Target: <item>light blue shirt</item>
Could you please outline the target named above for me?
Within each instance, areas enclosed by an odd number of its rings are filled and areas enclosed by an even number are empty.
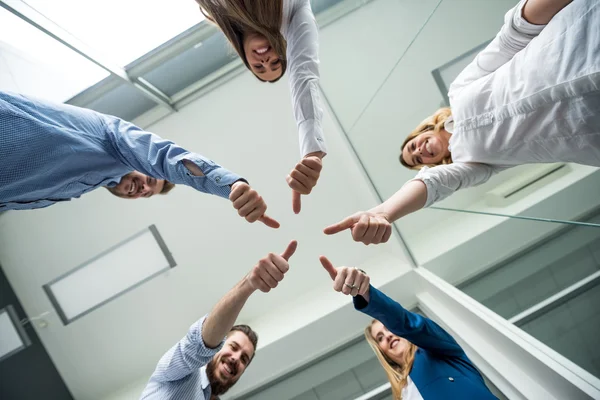
[[[113,187],[118,184],[123,176],[135,170],[152,177],[190,186],[197,190],[227,198],[230,192],[230,185],[242,178],[204,157],[190,152],[169,141],[118,118],[98,113],[90,110],[63,104],[56,104],[0,91],[0,211],[30,209],[46,207],[61,201],[66,201],[103,186]],[[183,164],[184,159],[194,162],[206,176],[193,176]]]
[[[206,370],[206,366],[217,352],[223,347],[224,339],[216,349],[207,348],[202,339],[202,327],[206,317],[205,316],[191,326],[186,336],[165,353],[158,363],[156,368],[141,396],[145,400],[209,400],[211,396],[211,389]]]

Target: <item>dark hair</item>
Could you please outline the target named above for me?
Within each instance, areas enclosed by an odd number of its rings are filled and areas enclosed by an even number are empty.
[[[251,360],[253,359],[256,352],[258,340],[258,336],[256,332],[254,331],[247,325],[239,324],[241,325],[236,325],[231,328],[230,332],[238,331],[244,333],[252,343],[254,348],[254,352],[251,358]]]
[[[158,194],[164,195],[170,192],[175,186],[176,185],[172,183],[166,180],[165,179],[163,187],[160,193]]]
[[[258,33],[265,37],[279,57],[281,65],[281,76],[271,82],[279,80],[285,73],[287,65],[286,57],[287,43],[281,32],[281,27],[283,12],[283,0],[196,0],[204,16],[219,27],[248,69],[252,71],[246,56],[243,45],[245,35],[249,33]],[[260,81],[266,81],[256,76]]]

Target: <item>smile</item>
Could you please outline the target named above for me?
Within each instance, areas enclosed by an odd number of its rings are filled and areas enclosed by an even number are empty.
[[[429,155],[433,157],[433,153],[431,149],[429,141],[427,141],[425,145],[426,150],[429,154]]]
[[[390,349],[392,349],[396,347],[399,342],[399,339],[394,339],[390,344]]]
[[[266,53],[270,48],[271,47],[268,46],[264,47],[254,50],[257,54],[262,55]]]

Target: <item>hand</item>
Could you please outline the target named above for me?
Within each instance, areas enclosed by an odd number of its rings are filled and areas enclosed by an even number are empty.
[[[263,292],[267,293],[273,288],[277,287],[278,283],[283,279],[284,275],[289,269],[288,259],[295,253],[297,246],[297,241],[294,240],[289,243],[283,254],[279,255],[272,253],[263,258],[256,264],[248,275],[247,280],[251,287],[255,290],[257,289]]]
[[[289,186],[293,191],[293,197],[292,204],[294,213],[298,214],[301,209],[301,195],[306,195],[311,193],[313,187],[316,186],[318,180],[322,169],[322,157],[326,154],[322,152],[314,152],[307,155],[299,162],[286,178],[286,180]]]
[[[368,303],[369,299],[370,277],[363,271],[356,268],[346,267],[341,267],[335,268],[329,260],[324,256],[320,256],[320,262],[328,273],[334,282],[333,287],[335,291],[340,292],[346,295],[350,295],[354,296],[361,295]]]
[[[235,208],[240,216],[245,218],[248,222],[252,223],[258,220],[259,221],[272,228],[279,228],[280,224],[275,220],[265,214],[267,206],[262,197],[246,183],[242,181],[237,181],[232,185],[232,189],[229,198]]]
[[[347,229],[351,229],[352,236],[355,241],[364,243],[366,245],[384,243],[388,241],[391,236],[392,230],[391,223],[385,215],[368,211],[366,212],[360,212],[348,217],[340,222],[324,228],[324,233],[328,235],[335,234]]]

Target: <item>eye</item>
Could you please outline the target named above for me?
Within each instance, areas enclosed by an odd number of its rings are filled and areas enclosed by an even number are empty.
[[[421,158],[419,157],[418,156],[417,161],[419,164],[423,164],[423,162]]]
[[[272,63],[271,61],[271,66],[276,66],[281,62],[279,61],[281,60],[278,59],[274,60]]]
[[[412,150],[414,151],[416,147],[415,143],[413,141],[411,148],[412,146]]]

